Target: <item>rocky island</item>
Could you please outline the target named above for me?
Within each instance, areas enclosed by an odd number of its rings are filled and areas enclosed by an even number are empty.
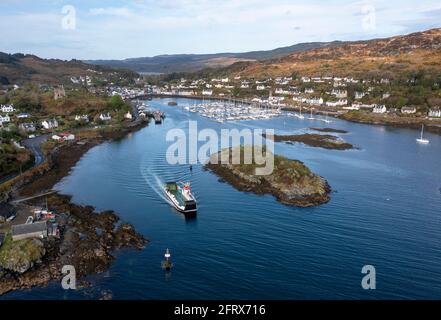
[[[340,129],[330,128],[318,128],[312,127],[309,129],[320,132],[333,133],[339,133],[343,134],[348,133],[348,131]]]
[[[274,141],[277,142],[288,142],[286,143],[300,142],[313,147],[318,147],[327,149],[340,150],[348,150],[354,148],[352,144],[346,142],[335,136],[331,135],[314,134],[306,133],[307,134],[293,135],[274,135]]]
[[[255,168],[259,166],[254,162],[250,164],[244,164],[242,156],[240,164],[232,164],[232,148],[227,148],[216,154],[212,155],[205,168],[211,171],[221,178],[221,180],[227,182],[240,191],[253,192],[257,194],[272,194],[279,201],[284,204],[302,207],[307,207],[320,205],[326,203],[330,200],[329,194],[331,189],[327,181],[323,178],[313,173],[300,161],[288,159],[279,155],[274,155],[274,169],[272,173],[268,175],[255,175]],[[228,164],[221,164],[216,162],[221,153],[229,153],[230,160]],[[243,146],[241,147],[241,156],[243,153]]]

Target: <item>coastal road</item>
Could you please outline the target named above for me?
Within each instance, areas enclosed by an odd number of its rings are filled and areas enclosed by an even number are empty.
[[[44,157],[43,153],[41,149],[41,144],[47,141],[47,140],[50,135],[51,134],[44,134],[38,136],[34,138],[29,138],[22,141],[22,145],[32,151],[35,157],[35,162],[33,167],[34,167],[40,164],[44,161]]]
[[[27,170],[29,170],[37,166],[43,162],[44,162],[45,158],[43,153],[41,149],[41,144],[46,141],[50,135],[51,134],[42,134],[44,135],[37,136],[34,138],[28,138],[21,141],[21,144],[28,149],[31,150],[34,155],[35,159],[35,161],[32,167]],[[19,175],[21,173],[15,173],[1,179],[0,180],[0,184],[5,183],[13,179]]]

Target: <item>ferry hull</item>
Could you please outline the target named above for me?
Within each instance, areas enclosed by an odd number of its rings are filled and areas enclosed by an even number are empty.
[[[173,194],[171,193],[166,189],[164,189],[166,195],[169,201],[176,210],[181,213],[190,215],[191,214],[196,214],[197,210],[197,208],[193,208],[189,209],[184,206],[180,205],[177,201]]]

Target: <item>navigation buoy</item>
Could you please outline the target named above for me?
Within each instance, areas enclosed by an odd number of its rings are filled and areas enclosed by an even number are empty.
[[[173,265],[170,260],[171,256],[169,249],[167,248],[165,253],[164,256],[165,260],[162,263],[162,268],[167,271],[169,271],[172,267]]]

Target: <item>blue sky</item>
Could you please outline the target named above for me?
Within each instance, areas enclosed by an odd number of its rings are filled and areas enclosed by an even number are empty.
[[[70,1],[48,0],[0,0],[0,51],[32,53],[45,58],[75,59],[119,59],[164,54],[193,53],[240,52],[275,48],[302,42],[369,39],[420,31],[441,26],[441,2],[437,0],[416,0],[388,1],[362,0],[358,1],[328,0],[280,0],[134,0],[130,1],[108,0]],[[62,13],[65,5],[71,5],[75,10],[75,29],[70,23],[66,28],[66,19],[73,16],[71,11]]]

